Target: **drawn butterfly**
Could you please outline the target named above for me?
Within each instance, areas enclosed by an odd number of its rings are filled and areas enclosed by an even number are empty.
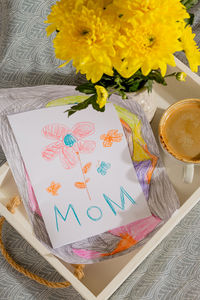
[[[103,175],[103,176],[107,174],[107,170],[110,169],[111,165],[110,163],[105,163],[107,162],[102,161],[100,165],[97,169],[97,172],[102,175]]]

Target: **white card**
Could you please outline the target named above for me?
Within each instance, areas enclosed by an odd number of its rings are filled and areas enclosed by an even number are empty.
[[[107,104],[104,113],[96,112],[90,107],[69,117],[64,112],[69,106],[61,106],[41,109],[8,116],[12,128],[19,147],[37,199],[53,248],[55,248],[96,235],[151,215],[132,163],[125,135],[116,111],[112,104]]]

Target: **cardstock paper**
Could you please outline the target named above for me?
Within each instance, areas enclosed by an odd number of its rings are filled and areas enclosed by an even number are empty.
[[[25,166],[37,199],[53,248],[61,247],[66,244],[81,240],[133,222],[151,215],[132,163],[125,135],[116,111],[112,104],[107,104],[104,113],[96,112],[90,107],[69,117],[65,111],[69,106],[62,106],[46,108],[8,116],[9,120],[24,161]]]

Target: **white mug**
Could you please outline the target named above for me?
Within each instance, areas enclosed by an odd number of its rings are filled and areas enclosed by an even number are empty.
[[[159,138],[160,144],[165,153],[174,158],[183,164],[183,181],[186,183],[190,183],[193,181],[194,173],[194,166],[196,165],[200,165],[200,148],[199,151],[198,159],[195,160],[191,160],[186,158],[182,155],[177,154],[169,145],[168,141],[165,139],[165,135],[164,132],[166,129],[166,122],[169,116],[172,116],[175,111],[177,112],[177,110],[185,105],[185,104],[198,103],[198,106],[200,106],[200,99],[186,99],[177,102],[171,105],[164,113],[161,118],[159,125]]]

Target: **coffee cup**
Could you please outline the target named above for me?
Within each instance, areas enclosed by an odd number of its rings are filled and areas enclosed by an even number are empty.
[[[187,183],[191,183],[193,179],[194,173],[194,165],[200,165],[200,99],[186,99],[177,102],[170,106],[164,113],[161,118],[159,125],[159,137],[160,143],[164,151],[172,157],[179,161],[183,163],[183,180]]]

